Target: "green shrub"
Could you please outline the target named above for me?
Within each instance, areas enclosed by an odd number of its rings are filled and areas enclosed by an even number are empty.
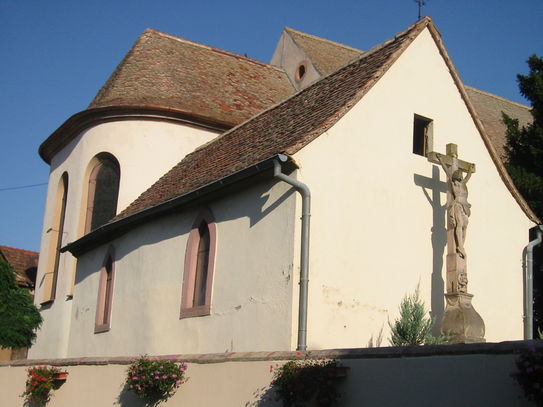
[[[445,336],[436,337],[431,334],[434,323],[434,319],[426,316],[427,313],[424,302],[420,299],[418,286],[415,293],[410,295],[406,295],[402,300],[400,304],[400,316],[393,324],[389,322],[391,333],[390,344],[393,346],[403,346],[428,345],[445,343],[447,339]]]

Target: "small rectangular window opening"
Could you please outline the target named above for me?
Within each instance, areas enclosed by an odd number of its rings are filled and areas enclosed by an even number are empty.
[[[432,151],[432,136],[433,120],[414,114],[413,139],[413,153],[419,155],[423,156],[427,156],[428,152]]]

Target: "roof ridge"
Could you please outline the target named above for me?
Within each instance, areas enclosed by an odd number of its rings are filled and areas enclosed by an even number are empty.
[[[365,53],[365,51],[344,44],[339,42],[334,41],[324,38],[311,34],[300,31],[287,26],[285,26],[284,30],[288,32],[293,32],[302,36],[308,37],[317,40],[335,45],[347,49],[351,50],[356,52]]]
[[[207,45],[202,43],[190,40],[170,34],[151,28],[147,28],[140,36],[140,38],[147,33],[150,34],[154,34],[173,40],[198,47],[204,49],[221,54],[239,59],[276,70],[283,72],[284,70],[276,66],[260,61],[241,55],[225,50]]]
[[[4,248],[8,249],[17,250],[23,252],[25,252],[31,254],[39,254],[39,252],[27,250],[26,249],[22,249],[5,245],[0,245],[0,249]]]
[[[524,108],[531,111],[531,107],[514,101],[500,96],[489,92],[478,89],[468,85],[464,85],[464,87],[476,92],[492,97],[496,99],[516,105],[516,106]]]

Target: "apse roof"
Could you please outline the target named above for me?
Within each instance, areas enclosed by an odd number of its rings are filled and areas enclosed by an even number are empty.
[[[148,106],[178,109],[233,126],[243,121],[292,94],[294,90],[284,71],[276,67],[225,51],[162,33],[148,28],[138,39],[90,104],[89,109],[110,106]]]

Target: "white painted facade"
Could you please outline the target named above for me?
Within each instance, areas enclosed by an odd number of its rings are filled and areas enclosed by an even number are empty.
[[[65,222],[62,245],[75,241],[83,235],[84,227],[90,162],[99,153],[108,152],[118,160],[120,167],[120,182],[117,212],[121,211],[186,155],[200,145],[216,137],[216,133],[192,127],[165,122],[144,120],[126,120],[122,121],[102,123],[87,129],[76,137],[52,158],[40,250],[41,258],[39,265],[35,298],[38,305],[44,297],[43,286],[45,273],[52,268],[54,262],[53,258],[55,251],[49,247],[55,244],[57,229],[54,218],[58,215],[58,191],[62,174],[68,173],[68,191]],[[72,301],[66,297],[72,294],[77,260],[69,253],[65,253],[60,256],[59,271],[55,301],[40,308],[44,322],[39,332],[38,339],[29,352],[29,357],[38,358],[46,355],[50,357],[65,357],[67,353]]]
[[[363,347],[383,329],[384,345],[388,342],[388,321],[395,319],[401,298],[419,286],[423,298],[437,320],[443,315],[446,242],[445,206],[446,200],[445,187],[443,171],[412,151],[413,119],[415,114],[433,119],[433,150],[444,153],[446,143],[457,143],[461,159],[476,163],[477,171],[468,183],[472,213],[467,234],[469,292],[475,294],[473,305],[485,320],[487,341],[522,339],[522,249],[526,245],[531,222],[503,183],[441,54],[426,28],[366,95],[330,129],[293,156],[300,169],[291,174],[309,186],[312,193],[308,349]],[[295,349],[297,336],[301,198],[287,184],[269,179],[205,203],[216,219],[218,236],[210,316],[179,319],[185,252],[188,235],[200,208],[183,208],[177,214],[148,221],[106,245],[87,252],[78,259],[73,300],[64,301],[70,291],[76,260],[69,254],[62,255],[57,300],[42,312],[46,321],[30,354],[30,358],[238,352]],[[122,169],[118,211],[127,205],[193,148],[215,137],[212,133],[174,124],[134,121],[102,124],[85,131],[53,158],[41,251],[48,253],[48,236],[58,181],[65,170],[70,178],[64,244],[81,237],[81,219],[87,162],[104,150],[116,156]],[[110,331],[94,334],[99,272],[110,246],[115,250],[115,277]],[[41,258],[38,279],[42,276],[47,259]]]
[[[95,313],[97,300],[99,273],[109,246],[100,247],[82,256],[79,260],[71,323],[68,357],[99,355],[116,355],[198,353],[288,349],[291,335],[291,295],[293,284],[292,256],[294,233],[294,199],[287,185],[268,183],[256,185],[233,196],[220,199],[206,205],[217,222],[217,247],[210,316],[180,319],[180,312],[185,253],[188,235],[200,208],[195,208],[151,222],[112,242],[115,255],[115,277],[111,329],[105,333],[94,334]]]
[[[446,192],[433,193],[432,188],[445,188],[446,179],[443,170],[428,162],[426,158],[412,153],[413,117],[417,114],[433,119],[433,143],[435,151],[444,152],[447,143],[457,143],[460,158],[476,164],[477,170],[468,183],[472,208],[466,242],[469,292],[474,294],[473,305],[485,321],[487,341],[523,339],[522,251],[528,240],[528,229],[534,225],[525,215],[504,184],[429,32],[425,29],[360,102],[333,127],[294,156],[300,167],[300,179],[312,188],[312,204],[309,327],[308,348],[363,347],[383,329],[384,345],[388,344],[389,322],[398,317],[398,307],[403,295],[414,292],[419,283],[422,297],[439,322],[444,310],[446,238]],[[430,203],[421,185],[426,185],[426,192],[435,203]]]

